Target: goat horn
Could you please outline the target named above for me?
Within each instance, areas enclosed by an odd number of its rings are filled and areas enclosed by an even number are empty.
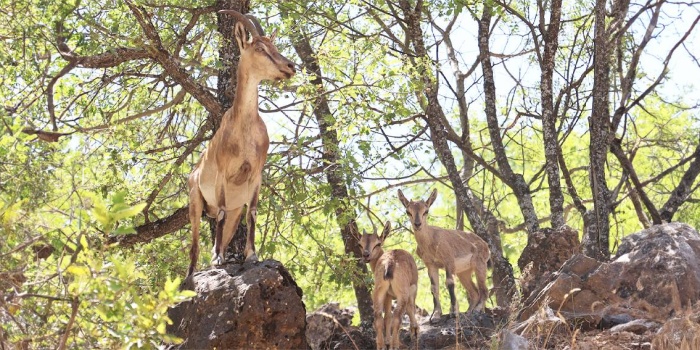
[[[255,37],[261,36],[257,29],[257,26],[253,24],[249,18],[243,15],[239,12],[234,10],[220,10],[219,13],[233,15],[237,21],[241,22],[254,38]]]
[[[257,18],[252,15],[248,14],[244,15],[254,24],[258,32],[261,36],[265,36],[265,34],[264,30],[259,22]]]

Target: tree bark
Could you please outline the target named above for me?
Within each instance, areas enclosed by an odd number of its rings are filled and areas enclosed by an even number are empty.
[[[549,199],[551,215],[551,229],[557,230],[565,224],[563,204],[564,200],[561,188],[558,161],[558,135],[556,127],[557,113],[554,106],[553,91],[553,79],[555,56],[558,49],[558,39],[560,28],[562,0],[553,0],[550,7],[550,18],[548,28],[543,34],[544,40],[544,52],[540,63],[541,71],[541,82],[540,86],[542,103],[542,116],[545,159],[545,170],[547,175],[549,188]]]
[[[640,222],[645,229],[651,227],[651,223],[648,219],[643,209],[641,201],[637,192],[633,186],[631,185],[628,179],[625,184],[629,193],[629,197],[632,203],[638,218]]]
[[[313,113],[319,126],[323,149],[323,166],[325,175],[331,190],[332,201],[338,204],[335,209],[336,220],[340,228],[345,250],[345,255],[352,258],[358,275],[351,279],[358,304],[361,322],[365,324],[372,324],[373,316],[372,300],[370,292],[362,277],[368,274],[367,266],[363,261],[359,241],[354,233],[359,231],[356,223],[357,215],[349,204],[350,198],[348,190],[344,180],[343,170],[340,164],[338,149],[339,142],[337,133],[329,121],[332,115],[322,82],[322,73],[319,63],[307,37],[300,27],[292,33],[292,44],[307,70],[312,75],[310,81],[316,88],[317,96],[314,102]],[[282,18],[289,16],[280,3]]]
[[[690,165],[682,177],[680,182],[672,192],[670,197],[663,206],[660,212],[661,219],[666,222],[671,222],[672,219],[675,213],[678,209],[687,199],[692,192],[692,188],[693,184],[700,173],[700,141],[694,153],[695,158]]]
[[[536,232],[539,228],[538,218],[533,203],[529,187],[521,173],[520,175],[513,172],[508,160],[501,136],[501,131],[497,115],[495,81],[490,56],[489,40],[490,36],[489,29],[492,17],[492,8],[484,6],[483,14],[478,23],[478,43],[483,74],[484,82],[485,111],[489,133],[493,149],[499,168],[507,185],[513,190],[519,205],[526,227],[526,231],[530,234]]]
[[[590,168],[590,184],[594,202],[593,209],[587,211],[584,215],[584,236],[582,244],[582,249],[585,254],[600,261],[605,261],[609,259],[609,216],[610,212],[609,193],[605,176],[605,164],[609,146],[610,124],[609,101],[608,97],[610,84],[609,77],[610,63],[608,49],[609,43],[606,28],[606,0],[596,0],[594,11],[595,24],[594,35],[594,79],[592,97],[593,103],[589,124],[590,142],[589,146]]]
[[[188,210],[188,206],[176,210],[174,213],[167,217],[154,221],[146,223],[135,228],[136,234],[111,236],[107,240],[108,244],[118,243],[121,247],[129,247],[138,244],[149,242],[154,239],[161,237],[174,232],[180,229],[184,226],[189,223]]]
[[[610,145],[611,152],[615,155],[632,182],[635,188],[636,194],[644,205],[651,217],[653,224],[661,224],[661,216],[653,203],[644,190],[642,185],[631,161],[628,159],[621,146],[619,140],[614,140]]]

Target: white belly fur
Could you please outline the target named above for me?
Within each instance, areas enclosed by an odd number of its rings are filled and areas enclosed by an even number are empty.
[[[455,273],[460,273],[465,271],[470,267],[472,266],[472,254],[468,254],[468,255],[461,256],[455,259]]]

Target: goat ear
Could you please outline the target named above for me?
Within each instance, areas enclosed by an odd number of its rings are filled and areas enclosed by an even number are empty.
[[[269,38],[270,38],[270,40],[274,42],[275,39],[278,33],[278,29],[276,27],[272,33]]]
[[[249,46],[252,41],[252,38],[250,38],[244,24],[240,22],[236,22],[234,29],[234,35],[239,46],[239,50],[243,50]]]
[[[403,206],[406,208],[408,207],[409,202],[406,198],[401,190],[399,188],[398,192],[398,196]]]
[[[380,239],[383,242],[388,236],[391,230],[391,222],[389,221],[387,221],[384,226]]]
[[[437,191],[438,190],[434,189],[429,197],[426,202],[426,204],[429,208],[432,205],[435,200],[437,196]]]

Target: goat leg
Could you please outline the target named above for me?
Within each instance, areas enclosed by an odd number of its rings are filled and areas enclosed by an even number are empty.
[[[455,292],[455,286],[454,279],[453,270],[448,268],[446,271],[446,284],[450,297],[451,306],[450,309],[450,317],[455,317],[459,312],[459,308],[458,303]]]
[[[442,312],[439,297],[439,272],[437,267],[432,266],[428,266],[428,273],[431,285],[431,291],[433,298],[434,308],[429,320],[432,323],[437,322],[440,317],[442,316]],[[435,320],[432,319],[435,317]]]

